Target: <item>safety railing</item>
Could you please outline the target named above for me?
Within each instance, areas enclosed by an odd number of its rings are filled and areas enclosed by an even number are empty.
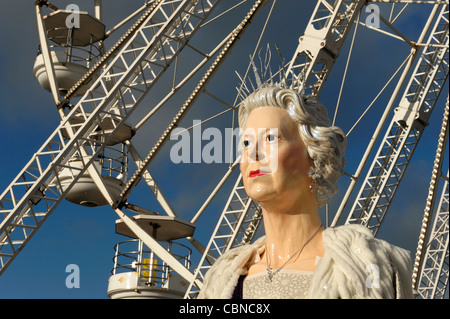
[[[151,250],[147,248],[141,240],[135,239],[131,239],[119,243],[115,245],[115,255],[113,259],[114,266],[111,271],[112,275],[127,272],[137,272],[139,280],[139,285],[155,287],[167,287],[171,277],[172,269]],[[192,252],[191,249],[181,243],[168,241],[170,242],[160,242],[166,249],[188,269],[191,264],[190,257]]]

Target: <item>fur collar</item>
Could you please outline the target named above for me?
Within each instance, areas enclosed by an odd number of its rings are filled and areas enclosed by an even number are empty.
[[[411,279],[411,258],[409,252],[373,237],[372,233],[365,227],[353,224],[325,229],[322,235],[322,243],[326,251],[315,269],[308,298],[412,298]],[[217,260],[207,273],[200,292],[198,298],[230,299],[241,275],[247,275],[247,270],[251,264],[258,262],[265,248],[265,235],[252,244],[245,245],[234,248],[228,251]]]

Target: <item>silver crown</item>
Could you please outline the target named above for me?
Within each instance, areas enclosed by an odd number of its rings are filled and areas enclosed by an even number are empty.
[[[277,72],[273,73],[271,68],[272,52],[269,44],[267,44],[266,51],[263,60],[261,56],[261,50],[259,50],[257,57],[259,61],[259,68],[256,66],[255,57],[250,55],[250,65],[244,77],[242,77],[236,70],[235,72],[241,82],[239,87],[235,87],[238,93],[238,97],[241,101],[243,100],[252,93],[266,87],[274,87],[274,86],[287,89],[291,89],[297,92],[302,96],[304,95],[303,86],[299,86],[289,85],[287,75],[285,61],[277,45],[275,45],[281,61],[281,66],[279,66]],[[254,80],[250,79],[248,75],[250,66],[251,66],[253,72]],[[277,83],[274,79],[278,77],[279,79]]]

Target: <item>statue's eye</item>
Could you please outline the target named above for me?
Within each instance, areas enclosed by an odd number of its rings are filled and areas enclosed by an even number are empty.
[[[248,140],[244,140],[243,142],[243,146],[246,147],[248,147],[250,143]]]

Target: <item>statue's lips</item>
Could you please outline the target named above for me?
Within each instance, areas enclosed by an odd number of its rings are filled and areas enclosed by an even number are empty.
[[[263,176],[266,175],[271,173],[267,171],[258,170],[254,170],[250,172],[249,177],[252,178],[260,176]]]

